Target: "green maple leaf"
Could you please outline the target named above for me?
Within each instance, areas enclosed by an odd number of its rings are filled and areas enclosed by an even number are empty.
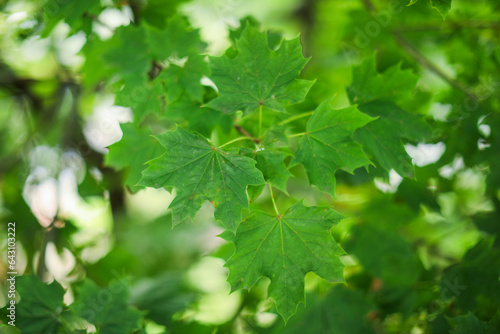
[[[127,305],[128,291],[121,280],[107,288],[100,288],[94,283],[88,279],[77,289],[78,297],[72,306],[78,315],[95,325],[98,333],[107,334],[115,334],[130,333],[139,328],[139,322],[142,316],[140,311]]]
[[[110,46],[107,53],[104,54],[104,58],[113,68],[116,72],[125,75],[134,75],[146,73],[150,65],[150,58],[148,52],[148,46],[146,42],[146,32],[142,26],[129,25],[124,27],[119,27],[110,41]]]
[[[449,297],[453,296],[456,300],[457,306],[466,311],[473,311],[481,307],[481,301],[491,303],[500,304],[500,250],[494,247],[494,238],[489,237],[479,241],[475,246],[468,250],[460,262],[447,268],[443,273],[442,277],[441,286],[442,290],[446,289],[449,293]]]
[[[401,287],[410,286],[418,280],[421,272],[419,260],[409,243],[399,234],[392,229],[380,227],[377,223],[367,223],[354,226],[350,232],[352,237],[344,246],[348,253],[354,255],[362,265],[364,269],[372,275],[381,279],[385,286]]]
[[[370,164],[370,160],[366,156],[362,149],[361,145],[355,142],[353,138],[354,131],[372,121],[372,118],[360,112],[353,106],[338,110],[331,109],[328,99],[320,105],[314,112],[307,124],[305,133],[302,137],[299,142],[298,148],[294,155],[296,161],[302,163],[306,170],[310,183],[317,186],[321,190],[334,195],[335,189],[335,173],[339,168],[351,173],[354,169]]]
[[[179,16],[174,16],[168,21],[166,30],[158,30],[152,27],[148,29],[147,39],[147,43],[153,57],[158,60],[164,60],[172,56],[180,58],[197,55],[204,50],[206,44],[201,41],[199,30],[191,28],[186,18]]]
[[[437,10],[443,18],[444,20],[446,16],[446,15],[451,8],[451,0],[431,0],[431,6]]]
[[[248,200],[246,190],[247,185],[257,185],[265,183],[261,172],[255,168],[255,160],[241,155],[212,146],[205,138],[198,134],[189,132],[181,128],[155,137],[167,150],[165,154],[149,162],[149,167],[143,172],[142,185],[157,188],[167,186],[174,186],[178,193],[170,205],[172,210],[173,224],[177,224],[188,218],[193,218],[196,213],[207,200],[212,201],[215,207],[215,218],[221,221],[228,230],[235,231],[241,220],[241,210],[248,207]]]
[[[406,100],[410,97],[419,79],[408,70],[401,70],[399,65],[391,67],[381,74],[377,72],[376,67],[375,54],[365,60],[361,65],[353,67],[353,79],[351,85],[346,89],[351,103],[358,103],[358,109],[367,115],[378,118],[355,132],[355,140],[363,145],[363,149],[372,157],[376,159],[379,165],[387,171],[393,169],[403,177],[414,177],[414,169],[410,157],[405,150],[403,144],[403,139],[414,141],[420,141],[432,135],[432,129],[424,120],[421,115],[410,113],[398,107],[396,103]]]
[[[492,334],[496,334],[500,332],[500,312],[497,312],[495,316],[487,323],[480,320],[473,314],[469,312],[465,315],[461,315],[453,318],[449,318],[448,321],[454,328],[449,332],[452,334],[466,334],[471,333]]]
[[[167,101],[173,101],[178,100],[181,96],[183,92],[186,92],[192,100],[201,102],[203,98],[204,88],[201,84],[201,80],[204,76],[208,76],[210,72],[208,63],[204,60],[204,56],[197,55],[190,57],[183,66],[171,64],[161,73],[160,78],[164,80],[167,88]]]
[[[409,98],[414,90],[418,81],[418,77],[409,70],[401,70],[400,65],[396,65],[389,68],[382,74],[378,73],[376,67],[376,57],[375,54],[367,58],[358,66],[353,66],[352,71],[352,81],[350,86],[345,89],[351,102],[360,105],[376,100],[382,100],[397,101]]]
[[[101,2],[98,0],[90,0],[86,1],[70,0],[63,1],[57,0],[49,0],[43,5],[43,9],[46,20],[46,24],[41,34],[42,37],[47,37],[60,20],[64,20],[70,27],[73,33],[81,29],[88,35],[91,31],[93,21],[92,16],[98,16],[101,9]]]
[[[177,9],[181,4],[186,2],[188,0],[171,0],[167,1],[161,0],[149,0],[146,2],[141,1],[133,2],[134,5],[138,5],[140,9],[140,13],[139,17],[144,19],[150,24],[160,29],[164,29],[167,24],[166,18],[169,18],[173,16],[177,13]]]
[[[277,187],[278,189],[288,195],[286,187],[288,179],[292,175],[288,169],[283,163],[284,159],[289,155],[284,152],[276,150],[260,150],[256,152],[255,157],[257,163],[256,167],[262,172],[265,179],[271,182],[273,186]]]
[[[134,110],[134,118],[136,122],[141,122],[148,113],[161,113],[164,102],[162,100],[165,94],[169,102],[179,99],[184,92],[197,101],[201,101],[204,92],[201,80],[203,76],[208,76],[210,72],[206,61],[203,56],[199,54],[205,46],[201,41],[197,30],[190,29],[185,19],[181,17],[173,17],[169,22],[166,30],[160,31],[152,27],[126,27],[118,29],[116,35],[110,43],[114,46],[105,55],[106,60],[119,71],[123,74],[125,84],[116,95],[115,104],[130,107]],[[182,66],[171,63],[162,71],[159,77],[152,80],[147,75],[153,58],[162,61],[170,57],[179,60],[184,57],[188,57]]]
[[[443,20],[444,20],[448,12],[451,8],[451,0],[430,0],[430,5],[431,3],[432,8],[436,9],[443,18]],[[419,0],[410,0],[410,2],[408,6],[412,5],[418,1]]]
[[[266,33],[260,32],[248,24],[236,44],[238,53],[236,57],[232,59],[225,55],[218,57],[210,57],[210,62],[212,73],[211,78],[219,90],[219,96],[208,103],[209,107],[228,113],[240,110],[247,114],[262,106],[284,113],[286,106],[303,101],[314,81],[309,81],[297,79],[298,75],[309,60],[302,56],[302,50],[299,37],[291,40],[284,40],[276,51],[269,50]]]
[[[330,233],[331,227],[342,219],[341,215],[334,211],[327,208],[315,207],[306,207],[300,202],[292,206],[282,215],[277,217],[263,211],[256,211],[239,225],[236,235],[232,240],[236,246],[236,251],[225,265],[229,270],[228,281],[233,291],[243,288],[250,288],[258,281],[261,276],[268,276],[271,280],[267,293],[275,300],[277,309],[286,322],[294,314],[299,302],[304,302],[304,276],[307,272],[312,271],[330,282],[344,282],[343,273],[343,266],[339,256],[345,253],[332,237]]]
[[[359,110],[373,117],[378,117],[377,120],[356,131],[356,141],[362,144],[364,149],[370,154],[375,157],[381,166],[387,171],[393,169],[401,176],[412,178],[414,177],[414,168],[410,157],[405,150],[402,140],[404,138],[414,141],[419,141],[431,136],[432,130],[427,123],[425,123],[420,115],[410,113],[403,110],[391,102],[381,101],[378,101],[359,106]]]
[[[102,55],[108,53],[112,46],[108,41],[103,41],[95,35],[88,36],[85,44],[82,48],[80,52],[85,58],[85,62],[81,68],[82,80],[86,87],[93,87],[107,78],[112,77],[114,73],[110,69],[107,62]]]
[[[368,313],[377,310],[376,306],[362,291],[341,285],[337,285],[332,287],[325,296],[318,297],[309,301],[307,307],[303,310],[302,314],[296,314],[283,329],[275,334],[300,334],[309,333],[322,334],[326,333],[345,334],[371,334],[375,332],[371,323],[367,318]],[[316,296],[310,295],[314,298]]]
[[[204,136],[209,137],[215,128],[220,127],[224,132],[229,133],[233,125],[233,118],[229,115],[225,114],[220,111],[213,109],[204,107],[198,102],[194,101],[186,95],[182,95],[181,98],[171,103],[166,105],[165,112],[162,116],[163,119],[176,123],[189,130],[198,132]]]
[[[49,334],[56,333],[60,325],[60,316],[64,308],[63,298],[65,291],[57,281],[53,281],[51,284],[47,285],[34,276],[21,276],[16,278],[16,284],[22,301],[16,306],[18,319],[17,326],[25,333],[44,333]]]
[[[265,180],[270,182],[274,186],[286,194],[288,194],[286,187],[287,181],[292,175],[288,169],[284,164],[284,159],[292,154],[286,153],[275,148],[267,147],[265,149],[255,150],[248,148],[241,148],[240,152],[257,161],[256,168],[262,172]],[[260,194],[264,187],[262,184],[261,186],[249,188],[252,192],[251,200],[253,201]]]
[[[129,76],[125,77],[125,83],[121,90],[116,93],[115,100],[115,105],[129,107],[133,110],[134,121],[137,123],[141,123],[148,114],[161,114],[163,103],[162,99],[164,94],[164,90],[158,79],[151,81],[144,75],[140,75],[138,76]]]
[[[0,333],[5,334],[21,334],[21,332],[19,328],[8,325],[2,324],[0,324]]]
[[[131,123],[121,124],[123,136],[120,141],[110,146],[109,152],[105,157],[105,164],[118,170],[129,169],[125,183],[133,191],[137,191],[143,187],[136,186],[142,176],[142,171],[147,168],[146,162],[156,157],[162,153],[163,149],[150,134],[150,132],[144,129],[139,129]]]

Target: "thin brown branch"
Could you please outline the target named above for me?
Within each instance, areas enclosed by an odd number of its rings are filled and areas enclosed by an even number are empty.
[[[251,135],[250,133],[240,126],[236,124],[235,123],[234,127],[236,130],[237,131],[243,135],[250,138],[251,139],[257,144],[259,144],[261,142],[260,139],[257,138]]]
[[[446,24],[436,25],[423,25],[415,26],[399,27],[393,32],[402,33],[422,32],[431,31],[436,31],[457,30],[468,29],[472,30],[477,29],[494,29],[492,30],[500,29],[500,22],[489,22],[473,21],[457,22],[447,21]]]
[[[399,33],[395,32],[394,31],[393,36],[398,44],[411,56],[419,63],[437,75],[453,87],[461,91],[469,97],[475,99],[476,97],[474,93],[470,89],[459,82],[447,74],[438,67],[433,63],[426,58],[416,47]]]
[[[444,72],[426,57],[398,31],[393,31],[392,35],[398,44],[416,61],[421,65],[433,72],[438,76],[445,81],[451,86],[459,90],[464,93],[467,97],[472,99],[476,99],[475,94],[467,87]],[[362,0],[363,4],[368,12],[375,12],[377,9],[371,0]]]
[[[374,5],[371,1],[372,0],[362,0],[363,4],[367,10],[368,12],[372,12],[376,11],[376,9]]]
[[[403,37],[401,33],[397,31],[393,31],[392,34],[397,43],[412,57],[419,63],[437,75],[453,87],[461,91],[469,97],[469,98],[476,99],[475,95],[470,89],[451,77],[430,61],[409,41]],[[373,12],[377,10],[371,0],[362,0],[365,7],[368,12]]]
[[[148,73],[148,77],[150,81],[152,81],[157,77],[158,77],[163,70],[164,68],[161,63],[158,62],[154,60],[153,59],[152,64],[150,71]]]

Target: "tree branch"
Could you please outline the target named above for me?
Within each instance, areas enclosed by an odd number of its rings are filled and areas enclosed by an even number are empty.
[[[235,123],[234,127],[236,130],[237,131],[243,135],[250,138],[251,139],[257,144],[259,144],[261,142],[260,139],[257,138],[251,135],[250,133],[240,126],[236,124]]]
[[[446,24],[436,26],[436,25],[409,26],[405,27],[401,27],[392,31],[395,32],[401,33],[422,32],[431,31],[450,30],[473,29],[500,29],[500,22],[491,22],[471,21],[459,22],[447,21]]]
[[[461,91],[465,94],[470,98],[475,99],[476,97],[474,93],[467,87],[462,84],[458,81],[451,77],[435,65],[430,61],[412,44],[399,33],[393,31],[393,36],[398,44],[411,56],[419,63],[437,75],[453,87]]]
[[[453,87],[463,92],[467,97],[472,99],[476,99],[475,94],[467,87],[462,84],[458,81],[451,77],[430,61],[409,41],[405,38],[397,31],[393,31],[392,34],[396,42],[411,56],[420,64],[428,69],[437,75]],[[370,0],[362,0],[365,7],[368,12],[374,12],[377,10],[372,1]]]

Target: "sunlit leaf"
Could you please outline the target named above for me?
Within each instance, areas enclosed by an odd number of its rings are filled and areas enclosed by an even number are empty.
[[[292,206],[283,214],[279,216],[260,211],[255,211],[241,223],[233,240],[236,245],[236,250],[234,254],[227,262],[225,266],[229,268],[229,274],[228,281],[231,285],[233,291],[243,288],[251,288],[261,276],[267,276],[272,280],[268,290],[269,296],[275,300],[277,309],[286,322],[295,312],[299,302],[304,302],[304,275],[311,270],[331,282],[344,282],[343,271],[344,266],[340,260],[340,255],[345,253],[330,235],[330,228],[342,219],[341,215],[331,209],[318,207],[306,207],[300,202]]]
[[[174,186],[178,193],[169,207],[172,211],[174,224],[178,224],[187,218],[192,219],[205,201],[212,201],[215,207],[215,218],[221,221],[226,228],[234,231],[241,220],[241,210],[248,207],[248,198],[246,192],[247,185],[258,185],[265,182],[260,171],[255,168],[255,161],[244,156],[215,147],[199,134],[189,132],[179,127],[175,130],[155,137],[167,149],[164,155],[149,162],[149,167],[144,171],[141,185],[157,188],[167,186]]]
[[[228,113],[240,110],[247,114],[258,108],[263,106],[275,111],[284,112],[286,106],[303,101],[307,93],[314,82],[297,79],[301,71],[306,64],[308,60],[302,56],[302,49],[299,38],[284,41],[276,51],[270,50],[267,41],[267,35],[248,25],[237,42],[238,54],[233,60],[226,55],[219,57],[210,57],[210,62],[212,73],[211,78],[215,83],[219,91],[219,96],[208,103],[209,107]]]

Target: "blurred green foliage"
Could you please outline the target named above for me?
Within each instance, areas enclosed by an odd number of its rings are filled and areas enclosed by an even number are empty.
[[[0,333],[32,333],[324,333],[497,333],[500,329],[500,23],[500,3],[495,0],[412,1],[396,0],[158,1],[0,0],[0,235],[2,292],[8,288],[7,222],[16,222],[16,254],[17,288],[16,329],[7,325],[9,296],[0,294]],[[231,292],[225,263],[236,251],[233,243],[216,236],[224,231],[214,217],[214,206],[206,200],[192,221],[172,228],[172,213],[166,208],[180,190],[143,188],[139,182],[148,162],[165,152],[152,138],[178,127],[199,133],[218,146],[242,136],[250,138],[227,150],[256,161],[256,166],[275,187],[249,186],[250,209],[274,213],[274,205],[283,211],[302,199],[306,206],[329,206],[348,218],[331,228],[331,236],[348,254],[341,257],[346,285],[331,283],[311,272],[305,276],[305,300],[285,325],[267,291],[271,281],[264,277],[248,289]],[[266,32],[269,54],[277,51],[300,34],[303,57],[310,57],[298,80],[316,80],[303,102],[286,106],[286,113],[274,113],[268,108],[241,109],[229,115],[213,108],[222,97],[236,103],[244,102],[233,92],[216,89],[218,69],[213,60],[235,63],[247,24]],[[356,104],[359,111],[376,119],[345,137],[359,144],[372,164],[362,163],[352,168],[331,168],[326,176],[335,177],[335,191],[323,192],[327,184],[313,180],[325,176],[296,162],[296,149],[306,137],[294,136],[312,129],[307,118],[328,98],[325,110],[342,110]],[[304,89],[290,100],[300,102],[305,94]],[[253,57],[252,45],[246,45],[246,57]]]

